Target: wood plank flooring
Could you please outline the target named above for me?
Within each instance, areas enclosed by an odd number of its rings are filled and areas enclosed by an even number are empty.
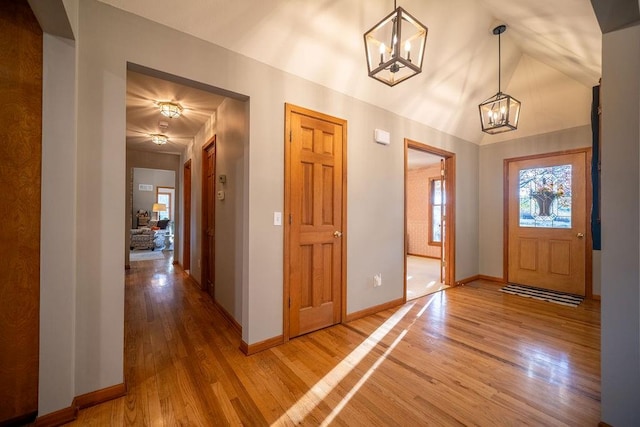
[[[247,357],[238,350],[240,338],[214,307],[209,297],[184,280],[183,272],[166,261],[145,261],[133,264],[126,277],[125,326],[125,374],[128,396],[80,411],[76,425],[203,425],[289,426],[294,425],[381,426],[462,425],[543,425],[596,426],[600,419],[600,303],[586,300],[577,309],[500,293],[496,284],[480,281],[414,300],[399,308],[299,337],[281,346]]]

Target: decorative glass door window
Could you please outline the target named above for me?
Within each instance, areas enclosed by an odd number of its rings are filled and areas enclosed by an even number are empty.
[[[571,183],[572,167],[571,164],[540,168],[524,169],[519,171],[519,226],[524,227],[563,228],[571,228],[571,209],[572,205],[571,192]]]
[[[442,210],[445,203],[445,199],[441,179],[430,179],[430,193],[431,191],[430,204],[431,224],[429,232],[429,244],[441,244],[442,240]]]

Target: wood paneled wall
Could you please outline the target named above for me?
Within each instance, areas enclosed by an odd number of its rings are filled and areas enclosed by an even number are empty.
[[[42,32],[26,0],[0,0],[0,92],[3,98],[0,108],[0,192],[2,211],[0,228],[0,423],[27,421],[37,415],[38,393],[39,298],[41,185],[42,95]]]

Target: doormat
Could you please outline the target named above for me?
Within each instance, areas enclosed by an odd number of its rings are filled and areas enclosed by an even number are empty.
[[[572,307],[577,307],[584,299],[584,297],[565,293],[516,284],[510,284],[500,289],[500,291],[510,294],[546,301],[547,301]]]

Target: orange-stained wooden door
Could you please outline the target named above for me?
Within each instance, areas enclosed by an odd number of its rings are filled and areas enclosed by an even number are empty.
[[[287,124],[289,129],[287,155],[286,203],[285,218],[288,239],[285,266],[289,286],[288,315],[289,325],[288,336],[293,337],[341,322],[344,238],[343,197],[344,193],[343,172],[343,153],[346,136],[346,121],[287,105]]]
[[[202,288],[207,292],[215,299],[215,208],[216,192],[215,179],[216,173],[215,169],[216,163],[216,135],[207,143],[203,149],[203,217],[202,231],[203,235],[202,246]]]
[[[586,218],[587,200],[587,152],[577,152],[538,158],[533,158],[508,162],[508,184],[509,198],[508,213],[508,282],[522,284],[579,295],[586,295],[586,274],[587,222]]]
[[[191,192],[192,188],[191,163],[191,158],[184,165],[183,185],[184,195],[183,199],[184,203],[183,211],[184,213],[184,228],[183,226],[184,233],[182,237],[183,241],[183,263],[182,265],[184,270],[190,270],[191,244]]]

